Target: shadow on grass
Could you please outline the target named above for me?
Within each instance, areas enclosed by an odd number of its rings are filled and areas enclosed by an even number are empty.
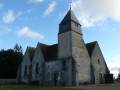
[[[31,85],[2,85],[4,86],[0,86],[0,90],[81,90],[83,89],[70,88],[62,87],[48,86],[39,86],[35,85],[37,86]]]

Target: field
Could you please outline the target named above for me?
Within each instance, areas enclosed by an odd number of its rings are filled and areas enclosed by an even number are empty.
[[[118,83],[116,84],[103,84],[99,85],[101,84],[91,85],[82,85],[74,87],[55,87],[43,86],[39,86],[25,85],[6,85],[0,86],[0,90],[120,90],[120,84]]]
[[[47,87],[43,86],[45,87],[41,86],[37,86],[23,85],[3,85],[5,86],[0,86],[0,90],[81,90],[83,89],[72,88],[58,87],[53,87],[45,86]]]
[[[101,84],[87,85],[83,85],[75,87],[71,87],[74,88],[79,88],[77,89],[81,88],[83,90],[120,90],[120,83],[115,83],[117,84]]]

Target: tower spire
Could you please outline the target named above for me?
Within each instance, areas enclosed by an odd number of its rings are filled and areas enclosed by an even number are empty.
[[[71,6],[70,9],[63,19],[60,24],[59,30],[59,34],[62,33],[69,31],[74,31],[82,35],[81,25],[78,20],[74,14],[71,9]]]
[[[72,4],[72,0],[70,3],[70,9],[71,11]]]

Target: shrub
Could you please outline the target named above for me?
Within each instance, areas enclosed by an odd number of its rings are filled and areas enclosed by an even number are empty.
[[[30,83],[34,85],[39,85],[39,80],[35,80]]]

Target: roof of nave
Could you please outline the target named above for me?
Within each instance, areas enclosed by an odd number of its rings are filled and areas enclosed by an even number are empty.
[[[28,47],[30,46],[26,47],[28,48],[30,56],[30,59],[32,62],[33,58],[35,51],[36,48],[32,47]]]
[[[45,61],[50,61],[58,59],[57,58],[57,54],[58,50],[57,52],[58,44],[50,45],[48,45],[40,43],[39,44],[41,48],[42,53]]]
[[[38,43],[40,46],[42,53],[43,56],[46,61],[45,57],[46,59],[47,48],[48,50],[49,45],[44,44],[40,43]]]
[[[58,44],[54,44],[54,45],[49,46],[47,50],[46,56],[46,60],[49,61],[53,60],[57,60],[58,52]]]
[[[47,48],[50,46],[45,44],[39,43],[37,43],[41,46],[40,47],[44,58],[46,55],[45,55],[47,51]]]
[[[51,61],[59,59],[57,58],[58,52],[58,44],[51,45],[41,44],[43,43],[38,43],[40,46],[42,53],[43,56],[45,61]],[[86,47],[88,51],[90,57],[91,57],[96,43],[98,42],[96,41],[89,43],[86,44]],[[28,48],[30,55],[30,60],[32,61],[35,51],[36,48],[32,47],[28,47]]]
[[[86,44],[86,47],[88,51],[90,57],[91,57],[96,43],[98,42],[96,41],[89,43]]]

